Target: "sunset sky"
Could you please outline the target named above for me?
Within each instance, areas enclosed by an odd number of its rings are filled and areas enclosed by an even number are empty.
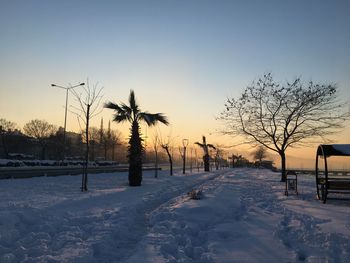
[[[286,81],[300,76],[306,81],[337,83],[342,98],[350,101],[350,1],[203,1],[64,1],[0,0],[0,117],[16,122],[21,127],[33,118],[44,119],[58,126],[63,126],[65,91],[50,87],[51,83],[64,86],[72,85],[89,80],[92,85],[98,82],[104,87],[104,101],[122,102],[127,100],[130,89],[134,90],[142,109],[151,112],[163,112],[168,116],[171,126],[161,131],[166,136],[170,135],[179,139],[187,137],[193,142],[201,139],[201,135],[207,135],[210,142],[230,144],[230,140],[216,133],[222,126],[214,119],[223,110],[226,97],[237,97],[245,87],[264,73],[272,72],[276,80]],[[113,114],[110,110],[105,110],[91,122],[98,127],[102,116],[106,124]],[[69,112],[67,130],[78,131],[77,119]],[[337,143],[350,143],[349,124],[347,129],[337,137]],[[128,124],[113,124],[113,128],[119,129],[127,136]],[[77,104],[71,95],[69,105]]]

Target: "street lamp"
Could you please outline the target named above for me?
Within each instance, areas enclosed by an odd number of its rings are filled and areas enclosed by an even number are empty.
[[[191,147],[190,149],[190,172],[192,175],[192,158],[193,160],[192,155],[193,150]]]
[[[185,174],[186,158],[186,147],[188,146],[189,140],[187,139],[183,139],[182,142],[184,148],[183,153],[183,174]]]
[[[67,90],[66,91],[66,96],[65,113],[64,125],[63,142],[63,161],[65,157],[65,153],[66,135],[66,130],[67,114],[68,98],[68,94],[69,90],[70,90],[76,87],[85,85],[85,83],[81,83],[74,86],[65,87],[54,84],[51,84],[51,87],[55,87],[63,89]]]

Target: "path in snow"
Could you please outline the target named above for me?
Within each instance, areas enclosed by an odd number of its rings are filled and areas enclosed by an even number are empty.
[[[135,253],[135,248],[142,238],[142,237],[146,235],[150,224],[149,221],[149,214],[156,209],[175,197],[184,195],[193,188],[195,188],[204,181],[211,180],[219,174],[211,173],[213,174],[200,174],[196,180],[188,180],[184,179],[182,183],[177,182],[173,185],[169,180],[168,184],[163,184],[152,191],[143,192],[136,188],[131,189],[138,193],[142,192],[142,196],[137,197],[142,202],[138,202],[133,205],[124,207],[116,214],[114,219],[109,221],[108,229],[103,233],[105,233],[104,237],[99,239],[97,243],[94,239],[93,250],[93,254],[83,258],[80,262],[97,262],[99,258],[103,258],[102,262],[121,262],[127,259]],[[126,197],[125,204],[129,203],[129,197]]]
[[[2,180],[0,186],[0,262],[199,262],[347,262],[350,255],[350,201],[330,201],[325,205],[315,199],[314,179],[310,177],[301,177],[299,181],[299,196],[284,196],[284,185],[280,183],[278,174],[265,170],[243,169],[229,169],[207,173],[201,173],[188,176],[177,175],[172,177],[166,175],[166,171],[161,172],[158,179],[154,179],[152,171],[145,173],[143,187],[127,187],[126,182],[127,174],[108,174],[90,175],[89,180],[90,188],[88,193],[79,193],[80,176],[45,177],[20,180]],[[190,200],[186,193],[193,188],[203,190],[204,196],[202,200]]]
[[[184,262],[278,262],[282,259],[295,257],[293,252],[284,247],[280,239],[275,239],[273,230],[278,221],[279,217],[266,209],[268,207],[257,207],[256,197],[261,195],[261,198],[268,198],[265,202],[265,206],[273,199],[268,196],[273,195],[269,186],[259,182],[255,182],[246,174],[246,170],[239,170],[235,172],[231,170],[222,174],[213,180],[206,181],[198,187],[204,191],[204,200],[191,200],[185,195],[179,196],[162,205],[150,215],[151,226],[148,234],[140,244],[139,251],[126,262]],[[143,251],[147,251],[146,256]]]
[[[133,248],[145,233],[148,225],[146,215],[161,204],[178,195],[188,191],[199,183],[217,175],[213,174],[200,174],[191,178],[171,177],[167,176],[166,180],[157,180],[152,177],[145,179],[143,187],[130,188],[125,185],[125,175],[118,174],[119,178],[114,175],[90,175],[91,190],[87,193],[80,193],[78,189],[80,177],[35,178],[24,180],[14,180],[2,181],[2,187],[12,189],[14,194],[9,191],[2,199],[2,210],[0,214],[0,253],[4,261],[13,262],[72,262],[95,262],[100,260],[104,262],[119,262],[129,257],[133,252]],[[115,186],[110,184],[115,180]]]
[[[339,202],[334,200],[333,204],[326,207],[320,202],[314,199],[315,191],[312,178],[306,178],[304,183],[301,178],[300,196],[283,196],[284,185],[279,182],[279,176],[268,171],[262,170],[237,169],[226,172],[212,180],[204,182],[201,186],[205,196],[203,200],[190,200],[185,195],[177,197],[164,204],[150,214],[150,221],[151,225],[147,235],[140,243],[137,252],[126,262],[300,262],[348,262],[350,250],[350,230],[349,226],[350,218],[350,201]],[[333,230],[327,225],[333,226]]]

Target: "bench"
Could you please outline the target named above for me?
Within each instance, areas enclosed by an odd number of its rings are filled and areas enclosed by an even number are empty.
[[[316,185],[317,195],[318,199],[323,201],[323,203],[326,203],[329,194],[337,193],[344,194],[350,194],[350,176],[346,173],[339,174],[337,173],[332,173],[328,171],[328,167],[327,158],[331,156],[350,156],[350,144],[333,144],[331,145],[320,145],[317,150],[316,157],[316,169],[315,173],[316,177]],[[324,161],[324,170],[325,171],[321,172],[318,167],[319,161],[318,162],[319,157],[322,157]]]

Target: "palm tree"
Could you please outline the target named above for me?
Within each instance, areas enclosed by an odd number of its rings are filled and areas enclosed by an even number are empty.
[[[141,135],[140,130],[140,122],[143,121],[149,126],[155,125],[159,122],[168,125],[167,117],[160,113],[151,114],[151,113],[141,111],[135,99],[135,95],[132,89],[129,96],[129,106],[123,103],[117,104],[110,102],[106,103],[104,107],[111,109],[115,111],[113,121],[120,123],[128,120],[131,124],[131,135],[129,141],[128,153],[129,167],[129,186],[140,186],[142,181],[142,160],[143,148]]]
[[[211,144],[207,144],[206,141],[206,137],[204,136],[202,137],[203,143],[195,142],[195,144],[196,144],[202,148],[204,152],[203,160],[204,162],[204,171],[209,171],[209,151],[208,147],[209,148],[217,149]]]

